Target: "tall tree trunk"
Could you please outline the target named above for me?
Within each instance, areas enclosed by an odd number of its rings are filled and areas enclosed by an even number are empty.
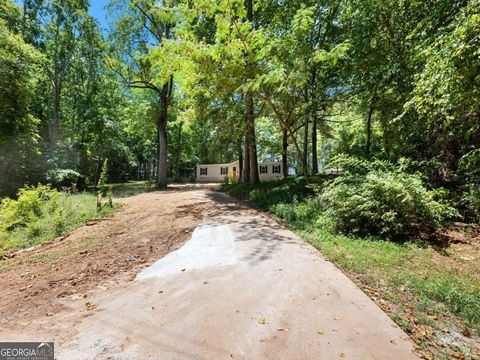
[[[182,128],[183,124],[181,123],[179,124],[176,142],[175,151],[175,155],[174,174],[175,180],[179,180],[180,178],[180,160],[181,148],[182,132]]]
[[[283,179],[287,178],[288,174],[288,165],[287,161],[288,161],[287,155],[288,149],[288,132],[286,128],[283,128],[282,149],[282,167]]]
[[[374,109],[375,96],[373,96],[371,101],[370,104],[366,128],[367,137],[366,148],[366,155],[367,159],[371,159],[371,147],[372,127],[372,117]]]
[[[160,111],[158,119],[157,128],[157,135],[158,139],[157,148],[157,187],[161,189],[166,188],[167,184],[167,169],[168,171],[167,154],[168,145],[167,140],[167,130],[168,108],[168,84],[164,85],[160,94]]]
[[[317,143],[317,117],[318,116],[314,115],[312,126],[312,174],[314,175],[318,174],[318,164]]]
[[[304,125],[304,130],[303,149],[303,162],[304,164],[308,164],[308,155],[309,131],[309,123],[308,119],[306,119]]]
[[[246,132],[245,163],[249,162],[248,179],[250,184],[255,184],[259,183],[259,177],[256,144],[255,127],[254,104],[253,95],[250,91],[245,95],[246,107]],[[245,5],[247,12],[247,18],[252,24],[253,27],[253,0],[245,0]],[[252,68],[252,63],[250,57],[247,54],[247,68]],[[247,168],[245,168],[243,173],[247,173]],[[247,152],[248,154],[248,160],[247,157]]]
[[[53,90],[53,115],[48,128],[49,133],[50,147],[52,150],[56,147],[58,139],[58,132],[60,121],[60,112],[61,90],[61,74],[59,54],[60,40],[60,28],[62,20],[61,11],[59,6],[57,9],[55,27],[55,33],[54,42],[55,40],[53,59],[53,75],[50,80],[52,84]]]
[[[242,182],[246,184],[250,183],[250,137],[248,133],[248,129],[246,129],[244,139],[245,137],[244,146],[244,152],[243,167]]]
[[[61,91],[61,81],[56,74],[53,83],[53,115],[52,119],[49,124],[49,133],[50,147],[54,150],[58,141],[58,133],[60,121]]]
[[[99,157],[98,155],[97,161],[94,181],[95,191],[97,191],[97,187],[101,171],[102,164],[103,162],[102,156],[101,154]],[[100,152],[102,155],[103,151],[100,151]]]
[[[297,157],[302,166],[303,175],[307,184],[309,183],[308,174],[308,170],[307,165],[304,161],[303,153],[293,131],[285,119],[272,102],[268,96],[264,98],[275,114],[280,123],[283,128],[287,130],[289,135],[293,142],[294,147],[296,151]]]
[[[239,171],[238,175],[238,179],[242,180],[243,178],[243,154],[241,144],[240,142],[239,153],[238,151],[239,161],[239,167],[238,171]]]
[[[250,166],[250,174],[249,178],[251,184],[255,184],[259,183],[258,161],[257,158],[256,142],[255,129],[253,96],[249,91],[246,95],[246,113],[247,131],[249,139],[249,149],[248,147]]]

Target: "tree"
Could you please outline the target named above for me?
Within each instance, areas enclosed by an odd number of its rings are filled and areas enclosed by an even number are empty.
[[[39,119],[31,113],[31,105],[40,80],[39,69],[45,58],[33,47],[26,43],[22,35],[21,9],[11,1],[7,1],[0,4],[0,12],[2,16],[0,20],[0,151],[0,171],[3,175],[0,180],[0,195],[14,195],[19,184],[23,184],[29,180],[36,180],[30,167],[35,161],[37,148]]]
[[[196,2],[191,10],[196,13],[191,19],[191,41],[197,43],[203,50],[202,54],[197,55],[198,72],[210,74],[201,78],[204,83],[208,83],[207,87],[213,90],[217,97],[226,98],[234,97],[234,101],[227,103],[232,104],[241,99],[244,103],[243,116],[244,120],[242,125],[244,134],[243,147],[243,181],[247,183],[255,183],[259,182],[255,128],[255,119],[262,107],[255,104],[254,94],[248,90],[241,88],[245,83],[252,80],[258,70],[258,61],[262,56],[262,39],[255,36],[262,31],[255,29],[254,12],[255,7],[252,0],[245,1],[221,2],[213,4],[207,1]],[[214,36],[208,39],[211,43],[207,44],[197,35],[203,36],[211,26],[210,20],[215,24]],[[201,17],[210,21],[200,21]]]
[[[88,20],[87,9],[88,11],[88,0],[51,0],[46,3],[44,12],[46,19],[42,39],[44,49],[48,59],[45,68],[52,90],[52,99],[51,118],[49,122],[49,134],[50,150],[55,151],[59,138],[59,128],[61,124],[62,109],[61,108],[62,92],[65,78],[75,57],[77,45],[83,33],[79,28],[81,27],[83,22]]]
[[[161,188],[167,187],[168,157],[167,159],[168,139],[167,128],[169,113],[169,106],[172,101],[174,84],[175,64],[169,56],[168,41],[173,39],[173,29],[178,20],[178,16],[173,1],[165,1],[160,4],[152,0],[129,1],[121,0],[112,2],[111,7],[119,9],[126,8],[126,12],[117,20],[116,26],[111,35],[113,45],[110,67],[118,74],[126,87],[144,89],[154,92],[157,96],[158,111],[157,118],[157,186]]]
[[[255,92],[260,99],[265,102],[279,122],[281,127],[290,138],[296,151],[299,163],[301,164],[304,178],[308,181],[307,147],[302,151],[300,144],[295,133],[303,126],[306,139],[308,139],[307,127],[309,123],[304,118],[312,113],[310,102],[305,102],[305,89],[311,79],[311,70],[312,66],[326,72],[326,70],[336,65],[339,59],[345,58],[349,47],[347,43],[340,43],[330,49],[316,48],[312,51],[306,50],[301,41],[308,34],[312,31],[312,27],[315,22],[314,13],[314,7],[301,7],[295,14],[289,27],[280,33],[283,34],[278,37],[276,28],[265,30],[268,32],[263,36],[269,41],[264,45],[268,52],[264,54],[264,65],[260,74],[252,81],[246,84],[247,88]],[[318,110],[314,107],[313,114]]]

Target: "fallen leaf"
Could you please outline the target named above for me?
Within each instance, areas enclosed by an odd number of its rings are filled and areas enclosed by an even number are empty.
[[[462,335],[467,336],[465,337],[470,337],[472,336],[471,332],[468,328],[464,328],[462,331]]]
[[[400,291],[405,292],[406,290],[405,286],[400,286],[399,289]]]
[[[334,318],[334,320],[341,320],[341,317],[337,315],[335,315]]]
[[[49,313],[51,312],[47,313],[46,312],[46,316],[53,316],[53,313]]]
[[[265,325],[266,321],[265,318],[259,318],[257,322],[259,323],[257,324],[264,325]]]
[[[318,335],[322,335],[326,332],[322,329],[319,329],[317,332]]]
[[[346,356],[345,353],[342,352],[338,355],[341,357],[345,357]]]

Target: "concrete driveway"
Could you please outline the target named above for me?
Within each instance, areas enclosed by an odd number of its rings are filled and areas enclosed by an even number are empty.
[[[268,217],[241,205],[225,195],[204,190],[200,197],[216,202],[220,211],[195,229],[190,240],[185,245],[146,268],[128,285],[96,296],[94,300],[96,308],[91,316],[74,321],[77,334],[59,347],[59,359],[273,359],[415,359],[409,339],[378,306],[315,249]]]

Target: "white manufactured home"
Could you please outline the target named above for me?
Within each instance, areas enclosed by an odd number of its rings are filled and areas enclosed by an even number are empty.
[[[236,161],[228,164],[201,164],[196,166],[196,180],[199,182],[223,182],[226,177],[234,178],[238,179],[240,175],[239,161]],[[258,164],[260,181],[267,181],[275,179],[279,179],[283,177],[282,170],[282,162],[267,162]]]

